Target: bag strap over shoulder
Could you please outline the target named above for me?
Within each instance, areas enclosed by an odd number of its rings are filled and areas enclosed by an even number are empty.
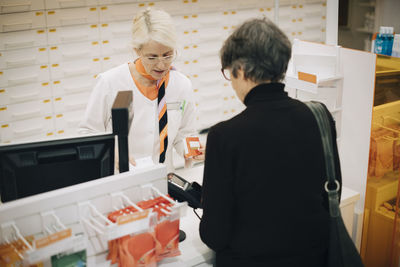
[[[340,216],[339,203],[339,199],[338,192],[340,188],[340,184],[336,179],[334,159],[333,152],[333,144],[330,121],[327,112],[323,105],[319,102],[311,101],[313,102],[305,102],[312,112],[317,122],[321,136],[325,159],[325,164],[326,170],[327,180],[325,184],[325,189],[328,194],[329,204],[329,208],[331,217],[336,217]],[[333,187],[335,189],[330,189]]]

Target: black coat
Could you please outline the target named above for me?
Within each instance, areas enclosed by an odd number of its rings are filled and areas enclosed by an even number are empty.
[[[211,128],[208,135],[202,193],[203,215],[200,225],[200,235],[203,242],[216,252],[216,262],[218,267],[225,266],[323,266],[327,247],[329,214],[324,184],[326,180],[323,149],[317,123],[312,113],[305,104],[288,96],[284,89],[284,85],[279,83],[259,85],[252,89],[244,101],[247,108],[241,113],[230,120],[219,123]],[[337,177],[341,183],[340,167],[336,143],[334,148]],[[337,140],[333,118],[331,124],[334,140]]]

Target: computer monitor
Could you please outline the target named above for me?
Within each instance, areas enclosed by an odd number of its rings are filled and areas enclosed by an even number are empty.
[[[41,193],[111,175],[114,173],[114,134],[103,134],[72,138],[38,142],[4,145],[0,146],[0,192],[2,202],[5,202]]]

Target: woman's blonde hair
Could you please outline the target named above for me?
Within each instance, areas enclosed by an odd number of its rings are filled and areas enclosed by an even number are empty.
[[[132,48],[139,50],[143,47],[142,46],[152,40],[171,48],[176,49],[177,47],[175,26],[170,15],[164,11],[155,9],[148,8],[140,12],[139,12],[133,20],[132,33]]]

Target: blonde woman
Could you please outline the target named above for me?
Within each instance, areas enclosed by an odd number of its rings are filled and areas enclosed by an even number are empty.
[[[133,21],[132,32],[132,45],[137,57],[134,61],[123,64],[100,74],[97,79],[97,83],[92,93],[80,128],[80,132],[103,132],[112,130],[111,113],[111,108],[118,91],[132,90],[133,94],[133,111],[134,115],[128,138],[130,160],[151,156],[155,163],[166,163],[168,172],[173,171],[172,152],[173,147],[183,156],[183,138],[195,132],[195,106],[193,100],[191,82],[187,77],[172,67],[177,48],[175,26],[169,14],[161,10],[147,9],[137,14]],[[204,153],[196,158],[201,161],[204,157]],[[188,158],[185,163],[189,163]]]

